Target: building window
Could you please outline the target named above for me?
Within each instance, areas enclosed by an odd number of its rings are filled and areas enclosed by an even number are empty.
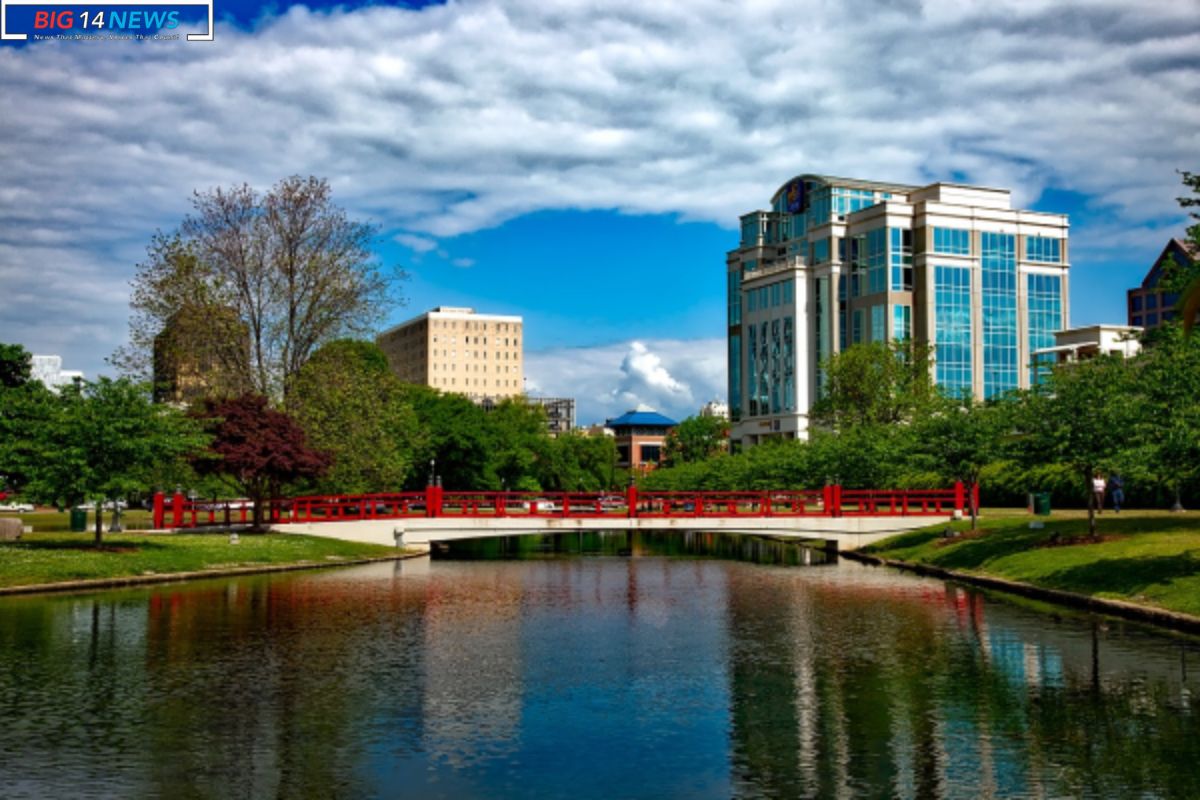
[[[965,229],[943,228],[934,227],[933,232],[934,241],[933,252],[938,254],[955,255],[970,255],[970,231]]]
[[[912,231],[907,229],[889,228],[890,241],[891,287],[892,291],[911,291],[913,286],[912,249]]]
[[[783,301],[786,305],[792,303],[794,299],[794,285],[790,280],[783,283],[783,287],[782,291],[783,295]]]
[[[640,446],[640,463],[658,463],[661,455],[661,445],[652,445],[644,444]]]
[[[905,341],[911,339],[911,306],[907,305],[893,305],[893,325],[892,338],[899,341]]]
[[[781,304],[782,298],[782,285],[779,283],[775,283],[770,286],[771,306],[772,308],[776,308]]]
[[[1156,310],[1158,307],[1158,294],[1149,294],[1145,296],[1147,310]]]
[[[951,395],[969,395],[972,391],[971,291],[970,268],[936,265],[935,270],[935,327],[936,381],[944,393]]]
[[[812,256],[814,265],[829,261],[830,249],[829,239],[826,237],[814,241],[812,245]]]
[[[1016,291],[1015,235],[984,232],[981,236],[983,357],[984,399],[990,399],[1018,387]]]
[[[871,305],[871,342],[882,342],[886,340],[886,329],[885,325],[886,313],[886,307],[882,304]]]
[[[863,313],[862,309],[855,309],[852,315],[852,326],[851,343],[856,344],[862,342],[863,338]]]
[[[730,405],[731,417],[733,421],[739,420],[741,416],[741,335],[734,334],[729,337],[728,351],[729,365],[728,394]]]
[[[1143,299],[1141,295],[1134,295],[1131,300],[1131,309],[1134,311],[1141,311],[1143,308]]]
[[[1036,385],[1044,379],[1046,371],[1043,365],[1053,363],[1053,355],[1032,356],[1034,351],[1055,346],[1054,332],[1062,328],[1061,281],[1059,276],[1031,274],[1027,276],[1027,311],[1029,330],[1029,350],[1031,354],[1030,375],[1030,385]]]
[[[886,279],[888,228],[879,228],[866,233],[866,251],[867,285],[866,294],[873,294],[886,291],[887,286]]]
[[[1158,313],[1149,313],[1146,318],[1146,323],[1147,327],[1155,327],[1158,323]]]
[[[1140,316],[1134,316],[1132,319],[1132,324],[1139,327],[1143,325],[1143,318]]]
[[[1059,239],[1039,236],[1026,236],[1026,260],[1031,262],[1050,263],[1061,263],[1061,244]]]
[[[732,270],[727,275],[727,314],[729,326],[739,325],[741,321],[742,298],[741,285],[741,270]]]

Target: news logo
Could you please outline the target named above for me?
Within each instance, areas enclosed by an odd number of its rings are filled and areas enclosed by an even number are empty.
[[[189,19],[180,18],[203,8],[207,13],[207,30],[202,33],[186,33],[186,41],[213,41],[214,0],[64,0],[0,0],[0,40],[21,41],[44,39],[176,39],[180,36],[172,32]],[[9,10],[18,8],[23,12],[18,20],[9,20]]]

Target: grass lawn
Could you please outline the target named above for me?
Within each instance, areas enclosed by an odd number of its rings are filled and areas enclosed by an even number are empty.
[[[20,541],[0,544],[0,587],[89,579],[113,578],[264,565],[324,563],[397,553],[396,548],[293,534],[240,534],[238,544],[231,544],[227,533],[138,535],[125,533],[106,535],[101,549],[92,547],[92,533],[35,533],[24,535]]]
[[[898,536],[867,547],[863,551],[883,558],[932,565],[946,569],[1008,579],[1054,589],[1137,603],[1200,616],[1200,512],[1127,511],[1117,514],[1107,511],[1098,517],[1099,543],[1088,540],[1086,511],[1058,512],[1049,517],[1032,517],[1020,510],[984,510],[978,535],[969,533],[970,522],[943,523]],[[961,533],[957,538],[945,538],[942,534],[948,526]],[[1045,521],[1044,529],[1029,529],[1029,521],[1036,519]]]
[[[17,514],[11,513],[0,513],[0,518],[19,518],[25,526],[32,526],[34,533],[49,532],[70,532],[70,514],[66,511],[60,512],[52,510],[39,510],[34,512]],[[128,530],[147,530],[152,528],[152,511],[143,509],[128,509],[121,512],[121,524]],[[94,531],[95,511],[89,511],[87,515],[88,532]],[[111,522],[112,511],[104,511],[103,522],[106,526]]]

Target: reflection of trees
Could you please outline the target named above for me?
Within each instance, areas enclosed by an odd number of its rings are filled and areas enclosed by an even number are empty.
[[[1147,794],[1170,797],[1200,797],[1200,705],[1186,692],[1182,677],[1169,678],[1173,663],[1160,661],[1153,672],[1138,676],[1138,657],[1099,636],[1095,647],[1088,629],[1052,630],[1045,615],[1033,616],[1004,605],[984,606],[981,596],[948,586],[940,596],[910,579],[889,589],[794,579],[766,583],[752,573],[736,572],[730,595],[732,731],[735,784],[747,795],[827,797],[850,795],[917,797],[1016,795],[1106,797]]]

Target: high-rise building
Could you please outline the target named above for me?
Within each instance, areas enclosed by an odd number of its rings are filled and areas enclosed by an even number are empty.
[[[438,307],[379,334],[375,341],[387,357],[391,369],[402,381],[430,386],[446,391],[465,395],[477,402],[521,395],[523,391],[522,317],[481,314],[470,308]]]
[[[1031,353],[1054,345],[1054,332],[1068,326],[1068,217],[1012,208],[1009,190],[945,183],[916,186],[803,174],[785,183],[773,196],[769,211],[755,211],[741,216],[741,244],[727,255],[728,383],[733,442],[748,447],[767,437],[806,438],[808,410],[822,392],[822,361],[854,343],[910,339],[933,346],[933,379],[944,392],[988,399],[1038,380]]]
[[[1179,297],[1177,292],[1167,291],[1164,285],[1168,266],[1173,261],[1175,269],[1190,273],[1200,261],[1200,254],[1190,242],[1173,238],[1168,243],[1147,273],[1139,287],[1127,290],[1127,312],[1128,324],[1150,330],[1158,327],[1174,318]]]
[[[76,380],[84,380],[84,375],[81,371],[67,370],[62,369],[62,357],[57,355],[31,355],[30,374],[31,379],[40,381],[49,389],[57,391],[64,386],[69,385]]]

